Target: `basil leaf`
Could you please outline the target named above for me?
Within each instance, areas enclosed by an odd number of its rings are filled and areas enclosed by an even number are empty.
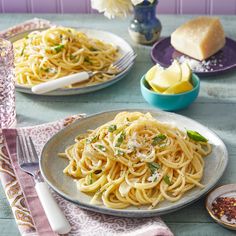
[[[117,128],[117,126],[115,125],[110,125],[108,128],[108,132],[114,132]]]
[[[64,45],[62,44],[55,46],[54,49],[57,53],[61,51],[64,47]]]
[[[171,182],[168,175],[164,175],[166,176],[163,176],[163,179],[166,184],[171,185]]]
[[[99,144],[95,146],[100,150],[104,152],[106,151],[106,148],[102,145]]]
[[[148,162],[148,166],[152,174],[154,174],[156,171],[157,170],[161,167],[160,166],[159,164],[154,162],[150,162],[149,164]]]
[[[118,147],[120,147],[122,143],[123,142],[125,137],[125,134],[122,130],[122,132],[117,140],[117,142],[115,146]]]
[[[207,142],[208,140],[203,136],[196,131],[187,130],[187,134],[189,138],[195,141]]]
[[[160,134],[156,136],[151,140],[153,140],[152,143],[153,146],[155,146],[159,143],[166,139],[166,136],[164,134]]]

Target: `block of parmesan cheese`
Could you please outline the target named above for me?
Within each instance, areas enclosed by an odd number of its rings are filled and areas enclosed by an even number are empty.
[[[221,23],[219,19],[215,17],[201,16],[203,17],[198,17],[191,20],[187,22],[175,30],[171,35],[171,45],[178,51],[198,60],[203,60],[208,58],[217,52],[224,47],[225,43],[225,37],[224,30]]]

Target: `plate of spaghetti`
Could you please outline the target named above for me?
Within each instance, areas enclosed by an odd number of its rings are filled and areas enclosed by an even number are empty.
[[[42,151],[40,165],[41,171],[44,178],[55,191],[68,200],[77,203],[80,207],[94,211],[117,216],[136,217],[147,217],[164,214],[177,210],[197,200],[213,188],[223,174],[228,163],[228,154],[225,145],[217,135],[206,127],[195,121],[180,115],[160,111],[135,109],[137,110],[112,111],[96,114],[76,121],[58,133],[49,140]]]
[[[99,30],[91,29],[79,29],[64,27],[60,26],[26,32],[17,35],[9,39],[13,44],[15,60],[16,90],[27,93],[31,93],[31,87],[35,85],[60,78],[68,75],[85,71],[106,71],[110,65],[129,52],[133,52],[133,50],[127,42],[115,34]],[[65,95],[80,94],[98,90],[108,86],[122,79],[128,72],[132,68],[132,63],[126,70],[116,75],[110,75],[101,73],[94,76],[86,82],[71,85],[46,94],[47,95]]]

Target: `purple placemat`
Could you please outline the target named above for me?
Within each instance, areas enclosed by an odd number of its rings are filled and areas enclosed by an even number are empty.
[[[226,37],[226,43],[223,49],[208,59],[200,63],[199,61],[193,59],[175,50],[172,46],[170,42],[170,36],[159,41],[153,45],[151,52],[151,57],[154,63],[157,63],[164,67],[169,67],[175,58],[181,62],[186,61],[189,63],[192,68],[193,72],[200,76],[204,77],[207,76],[211,76],[220,74],[236,69],[236,41]]]

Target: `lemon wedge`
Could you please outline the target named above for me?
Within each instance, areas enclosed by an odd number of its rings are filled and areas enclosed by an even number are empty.
[[[149,82],[155,78],[157,76],[164,70],[162,66],[161,68],[161,66],[157,64],[154,66],[146,73],[145,78],[148,82]]]
[[[154,91],[160,92],[164,92],[164,91],[178,82],[180,82],[182,77],[182,74],[181,67],[177,61],[174,61],[172,65],[165,70],[161,71],[158,75],[156,74],[155,78],[149,81],[150,86],[152,87]]]
[[[174,85],[170,87],[162,93],[165,94],[176,94],[185,92],[189,91],[193,89],[193,85],[188,81],[179,81],[181,82],[177,83]]]
[[[188,81],[190,82],[192,76],[192,72],[189,66],[186,62],[185,62],[181,64],[182,76],[181,80],[184,81]]]
[[[159,91],[158,87],[155,86],[155,83],[152,83],[151,81],[158,77],[163,71],[164,70],[162,66],[161,68],[161,66],[157,64],[154,66],[146,73],[145,78],[151,87],[154,91],[159,93],[162,91]]]

